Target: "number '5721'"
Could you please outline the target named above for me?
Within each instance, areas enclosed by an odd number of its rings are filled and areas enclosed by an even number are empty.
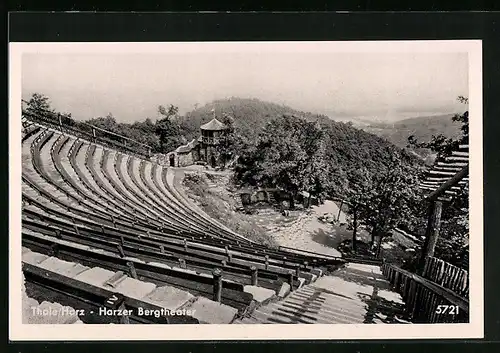
[[[459,307],[456,305],[438,305],[436,308],[436,313],[444,315],[444,314],[453,315],[457,315],[459,312]]]

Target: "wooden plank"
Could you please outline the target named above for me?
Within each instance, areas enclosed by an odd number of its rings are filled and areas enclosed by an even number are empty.
[[[391,267],[396,271],[400,272],[404,275],[408,277],[415,285],[418,284],[424,287],[440,296],[449,303],[454,305],[458,305],[460,308],[468,313],[469,311],[469,304],[468,300],[460,296],[456,293],[447,288],[446,288],[420,276],[392,265],[386,264]]]
[[[58,290],[68,293],[80,300],[92,301],[94,305],[99,307],[104,305],[105,300],[111,296],[113,292],[103,288],[94,286],[78,280],[64,276],[55,272],[32,265],[27,263],[23,263],[22,268],[23,272],[32,280],[34,279],[43,282],[45,286],[52,286]],[[163,324],[187,324],[198,323],[198,320],[189,316],[178,315],[172,316],[156,318],[153,316],[148,316],[146,320],[152,323]],[[147,310],[161,310],[163,307],[125,296],[125,308],[132,310],[132,316],[136,316],[140,308]]]
[[[452,186],[456,185],[459,181],[461,181],[467,174],[468,176],[468,166],[464,168],[452,178],[441,186],[441,187],[428,196],[428,200],[432,200],[435,199],[442,194]]]

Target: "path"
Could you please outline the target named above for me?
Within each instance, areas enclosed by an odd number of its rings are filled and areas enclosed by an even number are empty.
[[[342,269],[329,276],[320,277],[317,281],[297,290],[283,300],[264,305],[258,308],[248,316],[234,322],[234,324],[290,324],[294,323],[319,324],[353,324],[370,323],[374,324],[395,323],[408,323],[404,318],[404,305],[400,295],[392,291],[390,284],[383,276],[378,266],[349,263]]]
[[[335,249],[341,241],[352,238],[352,231],[347,230],[346,226],[335,225],[321,222],[318,217],[325,214],[329,214],[337,217],[339,209],[336,203],[332,201],[325,201],[325,203],[319,206],[313,206],[309,213],[301,214],[298,219],[286,225],[281,224],[278,226],[268,226],[270,233],[274,240],[282,246],[290,247],[314,252],[334,256],[341,256],[339,251]],[[346,223],[346,216],[344,212],[340,212],[339,223]],[[359,232],[363,238],[367,236],[366,232]]]

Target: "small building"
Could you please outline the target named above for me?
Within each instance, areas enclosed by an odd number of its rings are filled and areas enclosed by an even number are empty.
[[[185,145],[180,146],[175,150],[167,154],[168,166],[175,167],[182,167],[191,165],[195,163],[199,158],[199,144],[196,139],[195,139]]]
[[[195,164],[200,162],[204,162],[213,167],[219,166],[221,162],[217,147],[226,136],[227,126],[214,117],[212,120],[207,123],[200,126],[200,137],[191,141],[187,144],[179,147],[175,150],[167,154],[167,165],[174,167],[183,167]]]
[[[210,166],[215,167],[220,164],[220,157],[218,152],[217,147],[222,141],[226,136],[227,126],[221,122],[214,117],[210,122],[204,124],[200,127],[201,135],[198,141],[200,145],[199,152],[199,160],[203,161],[209,164]]]

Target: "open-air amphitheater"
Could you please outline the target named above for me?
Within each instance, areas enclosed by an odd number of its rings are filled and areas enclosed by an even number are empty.
[[[441,281],[410,273],[376,259],[343,259],[287,248],[272,249],[244,238],[208,216],[184,194],[173,168],[157,164],[145,153],[139,153],[128,147],[110,144],[91,135],[85,135],[54,123],[24,115],[22,122],[22,265],[24,280],[23,323],[154,323],[173,324],[186,323],[243,324],[295,323],[346,324],[371,323],[468,322],[468,308],[463,273],[457,273],[454,279],[444,276],[439,260],[429,258],[427,272],[431,275],[441,274]],[[459,312],[452,315],[440,315],[435,310],[438,305],[456,306]],[[114,310],[127,310],[131,315],[103,315]],[[59,313],[52,315],[37,315],[44,311]],[[461,285],[461,293],[452,290]]]

